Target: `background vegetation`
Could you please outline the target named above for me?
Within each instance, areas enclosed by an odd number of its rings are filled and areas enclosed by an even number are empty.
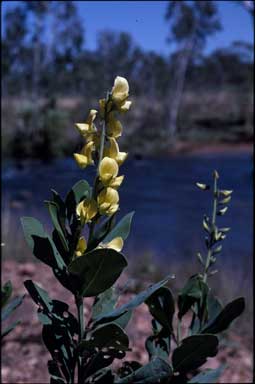
[[[252,140],[253,104],[253,47],[242,41],[233,42],[230,46],[215,50],[209,55],[204,54],[207,38],[224,27],[220,19],[216,1],[173,1],[166,3],[166,19],[161,21],[169,24],[168,44],[174,44],[176,49],[167,57],[151,51],[145,51],[134,42],[130,34],[123,32],[118,33],[110,30],[101,30],[98,36],[96,49],[92,51],[86,48],[86,24],[83,25],[75,3],[71,1],[19,1],[16,6],[6,11],[4,18],[2,40],[2,148],[2,157],[25,158],[46,158],[70,155],[77,142],[77,136],[71,128],[75,121],[85,121],[85,113],[101,95],[101,89],[109,89],[116,74],[128,78],[133,96],[133,111],[127,122],[128,129],[123,146],[129,151],[153,154],[163,150],[167,151],[179,140],[189,142],[248,142]],[[249,2],[235,2],[241,6]],[[246,9],[252,14],[251,8]]]

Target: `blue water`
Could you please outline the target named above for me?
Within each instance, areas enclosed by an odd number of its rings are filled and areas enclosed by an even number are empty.
[[[250,154],[222,155],[190,155],[167,158],[138,160],[128,159],[119,171],[126,176],[124,182],[120,189],[120,217],[131,211],[136,211],[130,236],[126,242],[124,252],[128,257],[137,258],[139,264],[138,255],[148,251],[154,255],[154,259],[159,263],[170,265],[172,261],[181,260],[195,260],[195,252],[205,252],[204,243],[204,233],[202,227],[202,218],[204,213],[210,214],[212,205],[210,193],[201,191],[194,186],[196,181],[212,184],[212,172],[216,168],[220,175],[219,183],[221,188],[234,190],[228,212],[218,219],[218,226],[230,226],[231,230],[223,244],[223,251],[220,257],[220,263],[225,263],[250,273],[252,269],[253,235],[253,187],[252,163]],[[2,206],[4,210],[9,210],[11,216],[12,230],[20,232],[19,218],[24,215],[36,217],[49,227],[48,214],[42,200],[50,199],[50,188],[54,188],[64,197],[73,184],[83,177],[92,182],[93,169],[79,170],[72,159],[66,159],[57,161],[47,166],[37,162],[31,163],[21,170],[17,170],[11,165],[5,166],[2,170]]]

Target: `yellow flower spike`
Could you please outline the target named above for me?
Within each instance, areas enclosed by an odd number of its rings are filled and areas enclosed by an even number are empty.
[[[109,120],[107,126],[107,135],[110,137],[117,138],[121,136],[122,134],[122,126],[121,122],[114,117],[113,113],[110,113],[109,116]]]
[[[122,249],[124,245],[123,239],[120,237],[116,237],[108,243],[102,243],[96,248],[108,248],[116,250],[118,252],[120,252]]]
[[[105,214],[109,216],[113,214],[118,210],[119,206],[119,197],[118,193],[115,189],[108,187],[101,191],[98,196],[97,199],[98,204],[99,212],[101,215]]]
[[[105,186],[108,186],[110,181],[114,179],[117,176],[119,168],[117,162],[113,159],[109,157],[104,157],[100,163],[99,168],[99,175],[102,182]]]
[[[129,94],[129,85],[127,80],[123,77],[117,76],[115,79],[113,88],[112,89],[112,97],[113,101],[117,103],[125,101],[128,98]]]
[[[87,247],[87,243],[85,238],[83,237],[84,236],[80,237],[77,245],[75,253],[76,257],[78,257],[82,256],[82,255],[85,251]]]
[[[90,221],[97,213],[97,204],[95,200],[93,199],[85,199],[79,203],[76,208],[76,213],[79,218],[80,216],[80,218],[82,225],[83,225]]]
[[[105,156],[115,159],[118,164],[119,165],[120,165],[124,162],[128,155],[126,152],[121,152],[119,151],[119,147],[117,141],[113,138],[109,138],[110,143],[110,147],[105,149]]]

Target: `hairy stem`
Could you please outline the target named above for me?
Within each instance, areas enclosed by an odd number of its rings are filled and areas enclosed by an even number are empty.
[[[177,343],[177,346],[179,346],[181,341],[181,336],[182,338],[181,333],[181,321],[182,320],[178,319],[177,330],[177,341],[176,339]]]

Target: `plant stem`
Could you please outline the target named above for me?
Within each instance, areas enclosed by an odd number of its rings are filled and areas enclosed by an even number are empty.
[[[84,331],[84,310],[83,299],[81,296],[77,296],[75,297],[76,307],[77,305],[78,319],[79,331],[78,340],[78,344],[82,340]],[[81,382],[82,368],[82,358],[80,357],[78,357],[78,384]]]
[[[179,346],[181,341],[181,321],[182,320],[178,319],[177,328],[177,346]]]
[[[214,180],[213,197],[214,195],[213,204],[212,221],[211,225],[213,232],[215,227],[216,222],[217,204],[218,203],[217,196],[218,191],[217,190],[217,181],[218,177],[214,172]],[[208,277],[207,272],[210,265],[210,261],[212,253],[212,232],[210,235],[210,247],[209,247],[207,256],[205,268],[203,277],[203,281],[206,282]]]
[[[97,173],[99,176],[99,167],[103,157],[104,146],[105,138],[105,129],[106,125],[105,120],[102,125],[102,129],[101,133],[100,142],[99,157]]]

